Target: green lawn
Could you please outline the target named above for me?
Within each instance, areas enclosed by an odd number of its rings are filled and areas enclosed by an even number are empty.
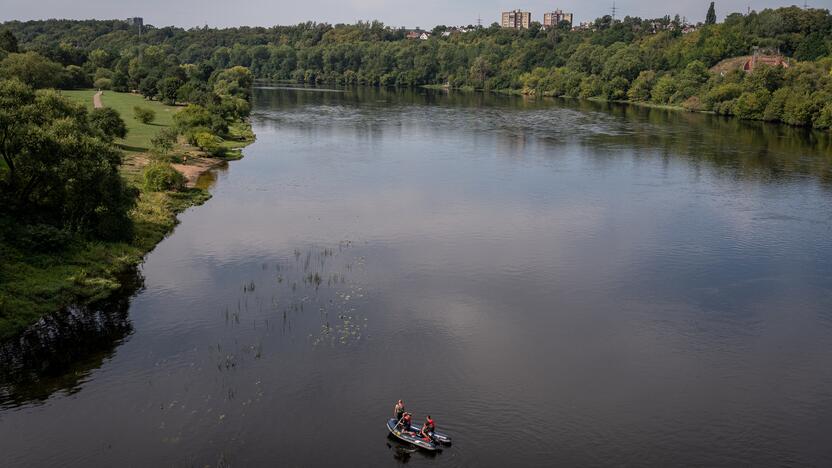
[[[148,101],[139,95],[127,93],[119,93],[111,91],[104,91],[102,98],[103,105],[117,110],[128,127],[128,134],[125,139],[116,141],[126,152],[147,152],[150,148],[150,140],[160,129],[173,125],[173,116],[181,107],[164,105],[158,101]],[[96,90],[68,90],[61,93],[66,96],[87,105],[89,109],[93,108],[92,100]],[[136,106],[148,108],[156,111],[156,118],[152,124],[144,124],[136,120],[133,116],[133,108]]]

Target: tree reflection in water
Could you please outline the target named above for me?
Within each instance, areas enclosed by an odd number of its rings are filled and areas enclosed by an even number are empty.
[[[121,277],[123,287],[108,299],[82,307],[71,307],[46,316],[16,339],[0,344],[0,408],[16,407],[29,404],[40,404],[57,392],[74,393],[78,391],[88,375],[100,366],[134,330],[128,315],[130,300],[143,287],[144,279],[136,268]]]

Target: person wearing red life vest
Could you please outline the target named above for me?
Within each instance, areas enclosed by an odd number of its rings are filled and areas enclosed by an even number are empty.
[[[425,439],[430,440],[432,439],[432,434],[435,430],[435,423],[433,419],[428,415],[423,425],[421,430],[421,434]]]

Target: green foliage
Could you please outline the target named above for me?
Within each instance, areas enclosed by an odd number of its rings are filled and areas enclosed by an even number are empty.
[[[742,119],[759,120],[763,120],[765,110],[771,98],[771,93],[765,89],[761,89],[754,91],[746,91],[739,96],[734,103],[733,114]]]
[[[25,53],[11,53],[4,59],[0,62],[0,79],[7,79],[16,78],[25,83],[35,88],[51,88],[56,87],[62,82],[64,75],[64,68],[58,63],[54,62],[35,52],[27,52]]]
[[[659,104],[668,104],[676,92],[676,84],[674,79],[671,75],[667,74],[660,77],[653,88],[651,95],[652,101]]]
[[[100,90],[109,90],[113,89],[113,83],[111,79],[107,78],[98,78],[93,82],[93,87]]]
[[[0,135],[4,136],[0,149],[6,168],[0,174],[0,193],[3,197],[2,213],[23,223],[46,224],[101,239],[123,239],[132,236],[132,225],[127,214],[134,204],[135,194],[127,188],[118,172],[121,156],[120,152],[110,144],[96,137],[101,130],[91,124],[86,108],[52,91],[35,91],[17,80],[0,81]]]
[[[706,15],[705,24],[708,25],[712,25],[716,24],[716,19],[717,21],[715,10],[715,6],[714,2],[711,2],[707,12]]]
[[[227,121],[217,114],[213,113],[203,106],[195,104],[191,104],[184,108],[174,116],[174,122],[178,129],[183,133],[188,133],[189,130],[198,127],[207,128],[213,133],[221,135],[226,135],[228,131],[228,125]]]
[[[143,185],[144,189],[151,192],[172,191],[184,190],[186,180],[184,176],[173,168],[169,163],[155,161],[147,165],[143,172]]]
[[[194,140],[198,148],[213,156],[222,156],[226,150],[222,146],[222,139],[208,132],[202,132],[194,135]]]
[[[10,53],[19,53],[18,41],[14,34],[10,30],[4,29],[0,34],[0,50]]]
[[[828,129],[832,128],[832,102],[828,102],[830,103],[825,104],[819,113],[818,117],[814,121],[814,127],[820,129]]]
[[[706,109],[711,109],[723,102],[738,98],[744,92],[744,87],[738,83],[725,83],[716,86],[706,93],[704,95],[702,102]]]
[[[811,113],[810,105],[811,103],[809,94],[803,92],[792,90],[788,95],[784,104],[781,119],[784,122],[791,125],[806,125],[810,123]]]
[[[134,112],[134,119],[144,124],[150,124],[155,120],[156,114],[154,110],[139,106],[135,106],[133,110]]]
[[[177,140],[178,134],[173,128],[164,128],[158,132],[155,136],[151,138],[151,144],[153,152],[162,156],[167,155],[173,148]]]
[[[617,76],[604,83],[603,90],[605,98],[609,100],[622,100],[627,97],[628,81],[623,77]]]
[[[25,250],[37,252],[57,252],[65,249],[72,239],[71,233],[64,229],[47,224],[27,224],[18,228],[12,240],[16,245]]]
[[[165,78],[158,82],[158,91],[160,99],[165,103],[172,105],[176,103],[178,90],[182,85],[182,81],[176,77],[172,76]]]
[[[655,83],[656,79],[656,73],[651,70],[647,70],[641,72],[633,82],[631,86],[627,92],[627,96],[630,100],[638,102],[646,102],[650,100],[651,96],[651,90]]]
[[[92,110],[89,115],[89,121],[91,126],[98,131],[103,140],[111,142],[116,138],[125,138],[128,131],[125,123],[117,111],[111,108],[105,107]]]

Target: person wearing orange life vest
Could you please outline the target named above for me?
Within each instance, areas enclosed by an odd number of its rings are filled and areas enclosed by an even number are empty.
[[[424,438],[428,440],[432,440],[432,433],[435,432],[435,423],[433,419],[428,415],[423,425],[421,430],[421,434]]]

